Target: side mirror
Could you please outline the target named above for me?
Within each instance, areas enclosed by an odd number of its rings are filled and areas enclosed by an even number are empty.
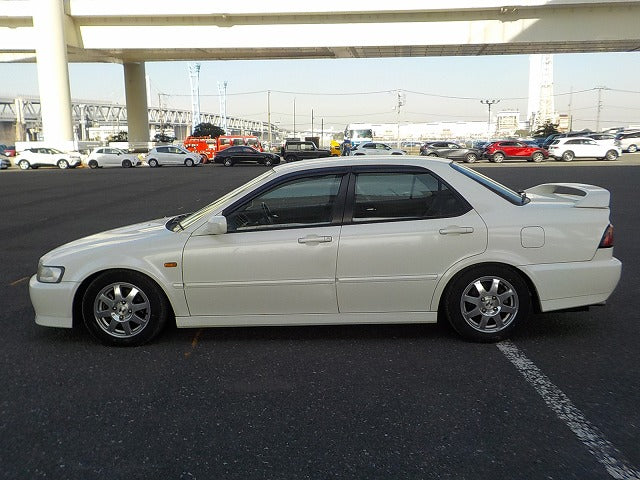
[[[220,215],[221,216],[214,216],[210,218],[204,228],[204,233],[211,235],[219,235],[227,233],[227,221],[225,217]]]

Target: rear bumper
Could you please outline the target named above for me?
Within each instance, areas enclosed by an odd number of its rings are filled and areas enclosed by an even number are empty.
[[[619,260],[611,256],[611,250],[599,250],[593,260],[586,262],[575,262],[535,265],[522,267],[523,271],[531,278],[536,287],[540,302],[540,309],[544,312],[586,306],[604,302],[612,294],[620,279],[622,265]]]

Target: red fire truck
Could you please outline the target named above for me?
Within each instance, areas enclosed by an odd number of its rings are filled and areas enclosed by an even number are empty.
[[[223,135],[216,138],[212,138],[208,136],[204,137],[196,137],[190,136],[185,139],[184,144],[185,148],[190,151],[206,155],[208,159],[213,159],[216,153],[225,149],[231,146],[242,145],[249,146],[263,152],[263,148],[257,136],[227,135]]]

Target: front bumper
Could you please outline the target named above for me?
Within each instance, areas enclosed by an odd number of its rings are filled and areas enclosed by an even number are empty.
[[[37,281],[36,275],[32,275],[29,284],[29,292],[32,304],[36,314],[35,321],[38,325],[63,328],[72,328],[73,324],[73,317],[72,313],[73,303],[73,299],[78,286],[77,282],[43,283]]]

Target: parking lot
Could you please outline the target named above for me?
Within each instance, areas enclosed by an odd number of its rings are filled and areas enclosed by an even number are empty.
[[[27,285],[41,255],[58,245],[82,236],[136,222],[193,211],[266,169],[257,165],[145,168],[6,171],[0,172],[0,276],[1,368],[0,373],[0,478],[130,479],[137,478],[206,479],[290,478],[443,479],[568,479],[637,478],[640,466],[640,410],[636,405],[640,382],[640,319],[636,303],[640,282],[640,218],[635,207],[640,176],[640,154],[628,154],[613,162],[478,164],[475,168],[517,190],[551,181],[597,184],[611,190],[611,218],[616,230],[615,254],[623,263],[622,280],[607,305],[586,311],[534,315],[510,340],[497,345],[465,343],[445,325],[404,325],[236,328],[197,330],[169,328],[155,343],[139,348],[109,348],[95,343],[83,329],[61,330],[35,326]]]

